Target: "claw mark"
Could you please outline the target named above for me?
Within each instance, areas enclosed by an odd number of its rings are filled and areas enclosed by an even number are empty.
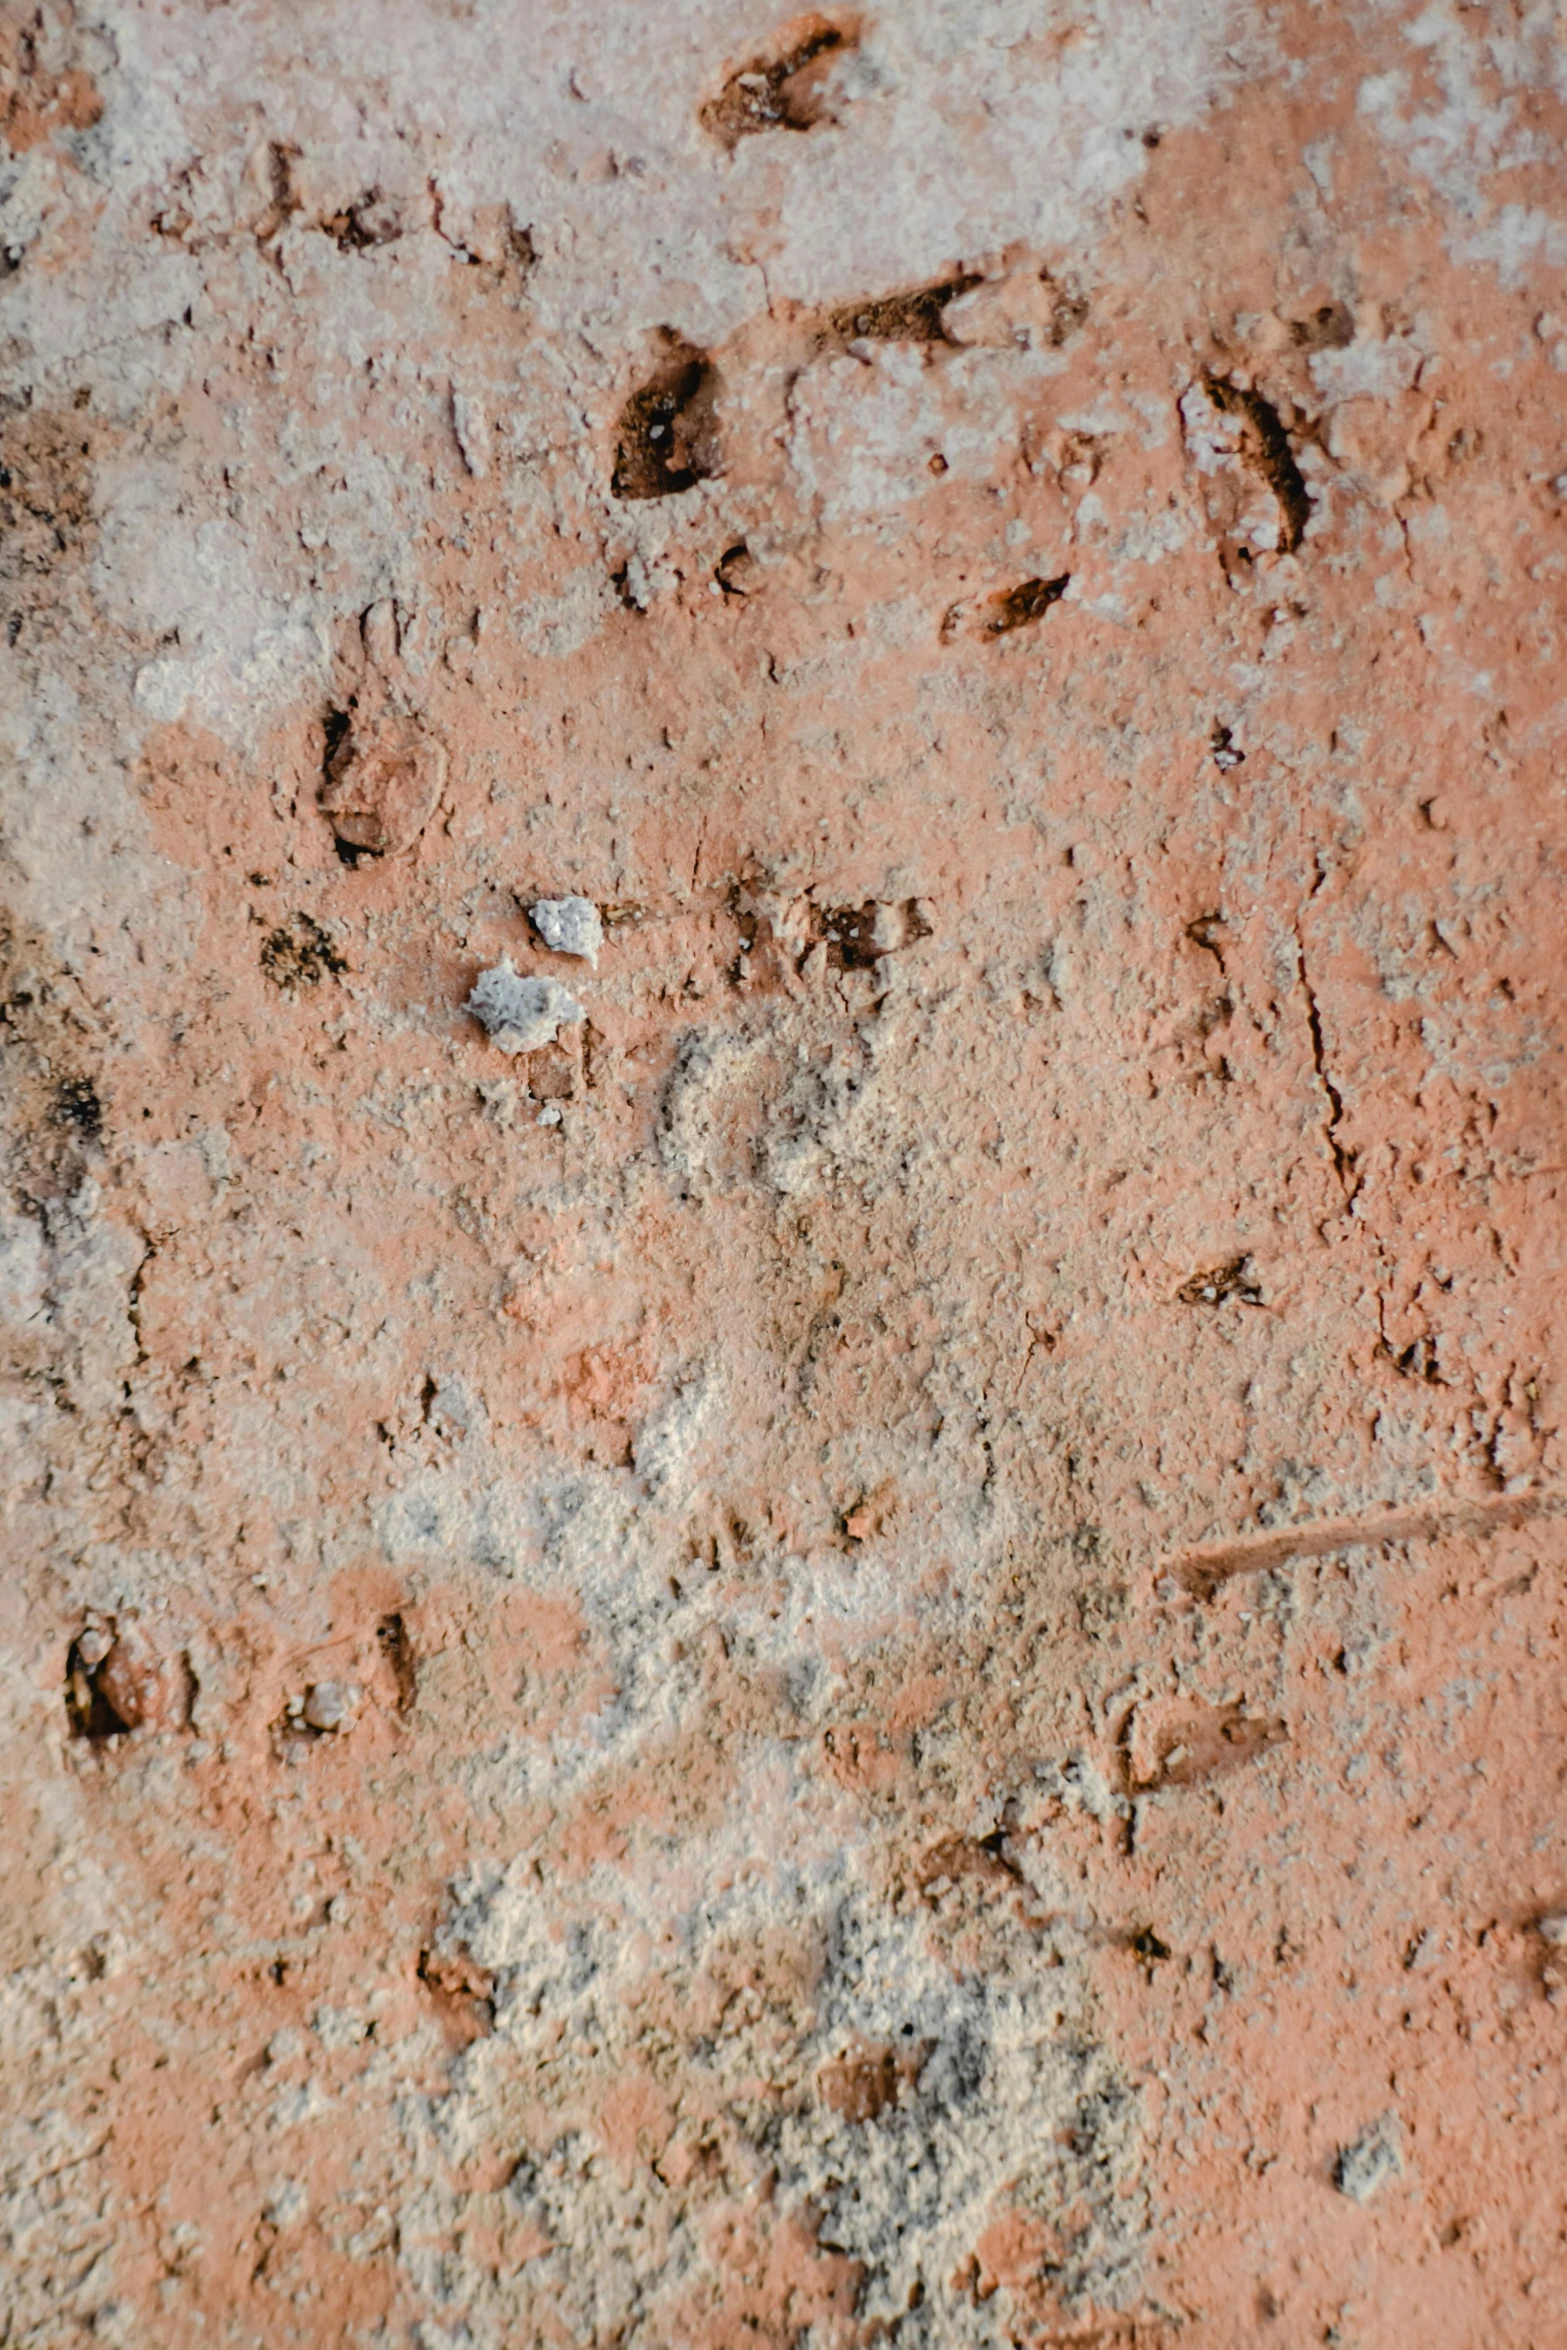
[[[1348,1202],[1353,1200],[1360,1186],[1355,1172],[1355,1155],[1339,1141],[1338,1129],[1345,1110],[1344,1100],[1328,1069],[1319,1004],[1308,974],[1303,947],[1297,935],[1297,967],[1299,980],[1306,999],[1315,1073],[1329,1104],[1329,1115],[1325,1123],[1325,1131],[1336,1170]]]
[[[1439,1500],[1357,1516],[1345,1515],[1252,1532],[1228,1540],[1196,1545],[1166,1561],[1158,1572],[1170,1576],[1196,1597],[1210,1600],[1233,1575],[1274,1567],[1294,1558],[1320,1557],[1352,1548],[1369,1548],[1392,1542],[1426,1541],[1457,1532],[1486,1536],[1513,1530],[1531,1521],[1567,1515],[1567,1493],[1544,1491],[1464,1501]]]
[[[1222,412],[1239,420],[1242,431],[1241,462],[1267,485],[1277,501],[1280,515],[1279,549],[1286,554],[1298,550],[1311,515],[1313,503],[1279,413],[1261,393],[1211,373],[1204,379],[1210,400]]]

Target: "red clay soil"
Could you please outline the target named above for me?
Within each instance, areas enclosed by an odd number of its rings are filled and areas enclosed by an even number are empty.
[[[1563,950],[1567,748],[1567,48],[1548,5],[944,0],[775,21],[747,0],[204,7],[0,8],[0,1040],[4,1789],[0,2344],[451,2350],[932,2350],[1069,2343],[1142,2350],[1559,2350],[1567,2341]]]

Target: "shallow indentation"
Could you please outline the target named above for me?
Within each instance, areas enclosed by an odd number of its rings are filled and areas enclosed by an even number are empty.
[[[827,17],[815,14],[794,19],[777,33],[768,48],[728,75],[717,95],[700,110],[701,126],[731,151],[744,137],[775,130],[803,132],[825,117],[826,77],[839,54],[858,45],[858,23],[852,16]]]
[[[948,305],[980,282],[973,274],[955,273],[918,286],[863,297],[830,311],[825,322],[827,339],[933,343],[947,340],[942,313]]]
[[[611,486],[615,497],[628,501],[654,499],[684,492],[719,471],[717,438],[713,407],[717,376],[707,355],[667,328],[662,331],[662,350],[656,365],[622,410]]]

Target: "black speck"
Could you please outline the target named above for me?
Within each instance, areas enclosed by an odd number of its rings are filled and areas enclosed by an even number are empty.
[[[55,1122],[72,1130],[85,1142],[96,1143],[101,1139],[103,1120],[102,1102],[91,1078],[72,1078],[61,1083],[55,1094],[53,1112]]]

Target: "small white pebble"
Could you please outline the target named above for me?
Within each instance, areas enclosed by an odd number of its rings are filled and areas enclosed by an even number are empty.
[[[482,1023],[495,1047],[508,1055],[534,1051],[555,1041],[560,1026],[579,1022],[585,1017],[582,1007],[554,979],[519,975],[508,956],[481,973],[467,1001],[467,1009]]]
[[[597,908],[585,897],[574,895],[556,899],[543,899],[530,906],[530,916],[544,941],[553,951],[587,959],[595,966],[603,943],[603,928]]]
[[[1397,2120],[1390,2116],[1370,2126],[1354,2144],[1339,2150],[1333,2170],[1334,2182],[1342,2194],[1359,2205],[1369,2202],[1386,2180],[1403,2171]]]
[[[349,1726],[357,1709],[359,1691],[352,1685],[329,1680],[314,1685],[307,1691],[302,1708],[303,1718],[310,1727],[323,1732],[333,1732]]]
[[[1538,1922],[1538,1932],[1546,1942],[1554,1946],[1567,1946],[1567,1914],[1554,1914],[1541,1917]]]
[[[545,1105],[539,1112],[535,1123],[540,1126],[549,1127],[559,1126],[563,1120],[563,1113],[559,1103],[552,1102]]]

